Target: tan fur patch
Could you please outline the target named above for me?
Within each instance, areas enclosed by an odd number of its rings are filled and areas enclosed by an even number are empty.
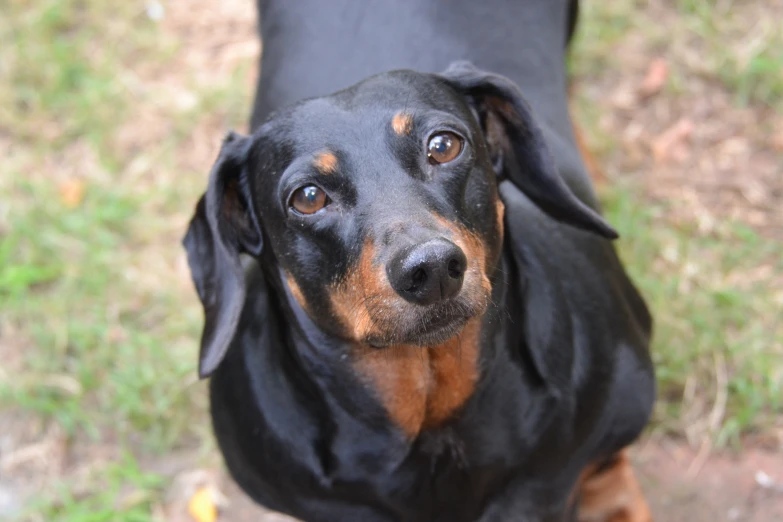
[[[496,225],[500,240],[500,247],[502,250],[504,235],[505,233],[504,226],[505,206],[501,199],[498,197],[496,201],[496,218],[497,222]]]
[[[335,154],[329,151],[325,151],[318,154],[313,161],[314,166],[320,173],[325,175],[332,174],[337,171],[338,160]]]
[[[459,335],[439,345],[425,348],[409,345],[401,345],[378,349],[364,346],[357,349],[356,368],[360,375],[371,382],[390,417],[411,439],[424,430],[434,428],[446,421],[459,409],[472,394],[478,377],[480,318],[475,318],[468,323]]]
[[[470,271],[474,277],[479,278],[481,286],[487,293],[491,292],[491,284],[486,270],[492,254],[488,252],[483,241],[476,235],[465,228],[438,215],[434,215],[435,220],[443,227],[452,232],[452,241],[463,250],[468,261],[468,265],[466,271],[466,280]]]
[[[411,132],[413,124],[413,120],[411,114],[401,111],[394,115],[391,125],[395,133],[399,136],[407,135]]]
[[[356,265],[351,269],[348,277],[337,285],[331,293],[331,304],[338,320],[347,331],[348,336],[352,339],[358,341],[365,339],[372,333],[374,326],[374,307],[383,299],[392,300],[397,298],[396,294],[386,280],[386,274],[383,266],[374,264],[375,247],[372,241],[368,239],[365,243]]]
[[[296,281],[290,273],[285,273],[285,279],[287,284],[294,298],[303,309],[307,311],[307,304],[301,289]]]
[[[577,485],[580,501],[578,518],[579,522],[652,522],[652,516],[645,498],[637,481],[625,449],[617,454],[616,459],[608,469],[599,469],[595,466],[591,466],[583,472]]]

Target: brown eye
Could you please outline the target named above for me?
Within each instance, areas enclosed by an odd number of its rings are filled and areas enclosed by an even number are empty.
[[[300,213],[308,215],[313,214],[325,207],[328,202],[325,192],[317,186],[312,185],[298,188],[291,197],[290,206]]]
[[[430,137],[427,147],[427,153],[431,164],[440,164],[449,162],[455,159],[459,154],[462,148],[462,139],[454,133],[448,132],[441,132]]]

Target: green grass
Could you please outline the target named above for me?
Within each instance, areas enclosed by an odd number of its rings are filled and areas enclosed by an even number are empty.
[[[145,472],[131,454],[126,456],[117,462],[104,466],[96,472],[80,479],[88,484],[94,484],[91,488],[79,486],[82,491],[75,492],[73,486],[64,483],[56,484],[50,491],[39,496],[28,506],[26,515],[30,520],[50,522],[144,522],[152,520],[152,512],[156,500],[164,490],[165,483],[162,477],[152,473]]]
[[[696,0],[677,0],[676,5],[684,27],[696,37],[703,54],[705,70],[717,78],[734,93],[738,102],[744,104],[751,102],[761,103],[782,109],[783,89],[783,4],[771,9],[762,2],[750,2],[748,6],[730,5],[726,2],[707,2]]]
[[[690,78],[698,77],[714,80],[732,93],[740,106],[752,103],[765,105],[783,112],[783,5],[761,0],[744,2],[711,0],[671,0],[656,4],[643,0],[618,0],[611,2],[584,2],[574,59],[570,60],[571,71],[577,76],[600,75],[616,60],[620,44],[628,38],[642,39],[650,51],[666,58],[670,68],[670,76],[667,87],[670,95],[686,89]],[[634,47],[624,52],[637,53],[641,50]]]
[[[694,226],[673,226],[668,222],[666,205],[646,202],[630,188],[616,188],[606,195],[605,210],[610,221],[617,226],[622,238],[618,247],[626,266],[647,300],[656,319],[653,350],[659,384],[660,401],[657,422],[659,427],[674,433],[686,431],[688,422],[702,421],[711,414],[722,389],[727,392],[725,412],[711,431],[717,443],[737,442],[743,431],[772,429],[783,408],[783,326],[780,319],[783,295],[783,285],[774,289],[766,278],[755,280],[749,275],[764,269],[770,274],[783,274],[783,244],[764,239],[740,223],[726,223],[709,233],[702,233]],[[688,380],[696,389],[693,397],[683,397]],[[692,411],[693,418],[687,418],[686,411]]]
[[[196,384],[195,366],[201,313],[189,281],[172,275],[183,257],[178,243],[196,197],[206,184],[208,162],[198,170],[178,163],[194,126],[204,120],[201,113],[220,118],[226,127],[243,122],[251,93],[239,93],[241,82],[233,75],[217,86],[194,88],[197,104],[188,110],[154,107],[124,83],[136,74],[135,66],[149,62],[164,66],[176,49],[144,15],[143,4],[49,0],[35,3],[7,2],[0,25],[0,145],[11,143],[0,167],[0,218],[0,331],[9,345],[23,347],[19,371],[0,372],[0,415],[18,410],[58,425],[72,443],[83,446],[108,444],[126,459],[97,464],[87,490],[66,480],[37,497],[24,519],[52,521],[149,520],[163,489],[159,478],[139,468],[135,457],[150,457],[180,446],[207,440],[208,425],[204,421],[204,387]],[[162,122],[172,130],[146,149],[117,145],[133,126],[138,111],[157,111]],[[64,182],[84,186],[84,198],[74,204],[64,199],[59,188]],[[121,502],[127,488],[138,492],[127,505]],[[191,73],[183,71],[183,87],[192,87]]]
[[[211,125],[221,131],[245,121],[251,93],[243,91],[247,64],[218,84],[204,87],[183,67],[175,90],[188,89],[198,98],[187,111],[158,99],[165,94],[138,90],[136,79],[144,65],[164,69],[175,63],[180,45],[145,17],[142,4],[99,0],[8,0],[0,17],[0,340],[5,346],[20,346],[21,361],[6,373],[0,368],[0,420],[4,412],[20,412],[58,425],[74,445],[111,445],[111,455],[125,455],[96,465],[85,481],[55,481],[32,501],[24,519],[53,521],[150,520],[165,491],[165,480],[140,463],[189,443],[210,441],[203,387],[194,382],[198,333],[202,315],[187,276],[181,273],[182,252],[178,244],[194,201],[206,183],[210,159],[192,165],[188,158],[198,152],[190,140],[195,130]],[[657,414],[657,426],[681,434],[692,418],[707,417],[726,371],[727,407],[713,434],[720,443],[749,430],[765,430],[780,415],[783,327],[773,314],[779,289],[745,277],[767,266],[780,272],[783,249],[738,224],[727,224],[708,235],[691,225],[667,221],[667,208],[650,204],[632,185],[606,194],[609,219],[620,229],[625,238],[618,244],[632,274],[649,300],[657,318],[655,352],[662,398]],[[726,21],[715,19],[696,2],[677,4],[683,14],[681,32],[692,31],[710,53],[707,72],[737,96],[738,102],[773,104],[781,96],[780,32],[766,34],[749,54],[736,54],[719,36]],[[611,65],[611,49],[645,24],[642,1],[587,2],[577,61],[571,64],[577,75],[601,75],[601,69]],[[63,182],[84,186],[84,199],[71,205],[60,195]],[[128,130],[142,135],[146,124],[163,137],[128,147]],[[154,114],[154,126],[142,119],[142,131],[133,128],[137,118]],[[662,42],[662,29],[652,27],[649,41]],[[606,135],[599,152],[615,146]],[[583,109],[596,127],[599,114]]]
[[[150,430],[166,440],[175,437],[167,431],[183,405],[183,379],[192,369],[192,361],[183,356],[182,341],[194,334],[193,318],[172,313],[178,306],[166,288],[140,290],[126,276],[136,248],[144,249],[148,229],[166,232],[159,227],[164,216],[143,215],[144,204],[160,195],[133,193],[118,166],[127,160],[108,145],[125,120],[130,95],[115,79],[124,73],[122,62],[126,55],[145,47],[124,42],[125,48],[105,49],[96,57],[94,52],[101,29],[97,22],[115,11],[106,3],[52,2],[36,9],[18,7],[12,14],[13,30],[5,34],[19,50],[11,75],[14,86],[1,97],[11,100],[9,114],[3,114],[1,129],[12,134],[25,153],[4,164],[2,188],[11,208],[9,227],[0,242],[0,304],[6,320],[16,324],[34,343],[37,349],[26,357],[29,374],[3,390],[3,396],[36,412],[54,417],[72,436],[79,429],[95,434],[103,424],[121,430]],[[55,173],[40,171],[41,167],[59,161],[68,146],[80,147],[91,155],[95,176],[76,171],[69,176],[86,186],[86,196],[76,208],[68,208],[59,196]],[[38,385],[36,377],[61,374],[73,377],[80,385],[69,392]],[[36,133],[37,128],[51,126],[55,131],[45,139]],[[141,23],[139,39],[149,38],[150,28]],[[27,67],[27,62],[46,64],[41,67]],[[180,347],[170,346],[179,339]]]

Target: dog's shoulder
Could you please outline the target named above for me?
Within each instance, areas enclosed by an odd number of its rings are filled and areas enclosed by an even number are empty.
[[[655,395],[654,375],[649,351],[652,323],[650,314],[640,294],[627,275],[611,241],[551,221],[511,183],[501,183],[500,193],[506,207],[507,254],[518,280],[512,282],[522,293],[524,342],[517,349],[524,350],[543,381],[564,401],[576,407],[582,418],[574,419],[575,425],[582,425],[580,436],[590,435],[602,440],[602,445],[621,447],[635,438],[646,423]],[[613,434],[610,441],[598,433]]]

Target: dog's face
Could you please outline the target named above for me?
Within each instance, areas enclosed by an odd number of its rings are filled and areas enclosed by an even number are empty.
[[[331,96],[310,100],[276,113],[249,138],[229,135],[214,169],[207,194],[200,203],[185,242],[196,287],[205,306],[206,322],[202,344],[201,375],[209,374],[218,365],[233,335],[244,298],[244,281],[237,254],[246,252],[276,266],[289,295],[324,332],[379,349],[397,344],[435,345],[457,335],[468,320],[485,313],[492,287],[490,281],[503,245],[503,205],[498,196],[497,181],[507,177],[553,218],[611,237],[614,232],[590,209],[581,204],[559,179],[530,111],[511,82],[459,63],[441,75],[398,71],[377,76]]]
[[[293,296],[321,329],[349,340],[378,347],[400,344],[432,345],[454,336],[469,318],[484,313],[490,293],[489,276],[500,252],[502,209],[483,134],[467,103],[455,90],[433,76],[399,72],[376,77],[330,97],[311,100],[279,115],[258,131],[262,138],[258,158],[269,157],[265,149],[287,152],[270,168],[252,168],[251,194],[272,253]]]

